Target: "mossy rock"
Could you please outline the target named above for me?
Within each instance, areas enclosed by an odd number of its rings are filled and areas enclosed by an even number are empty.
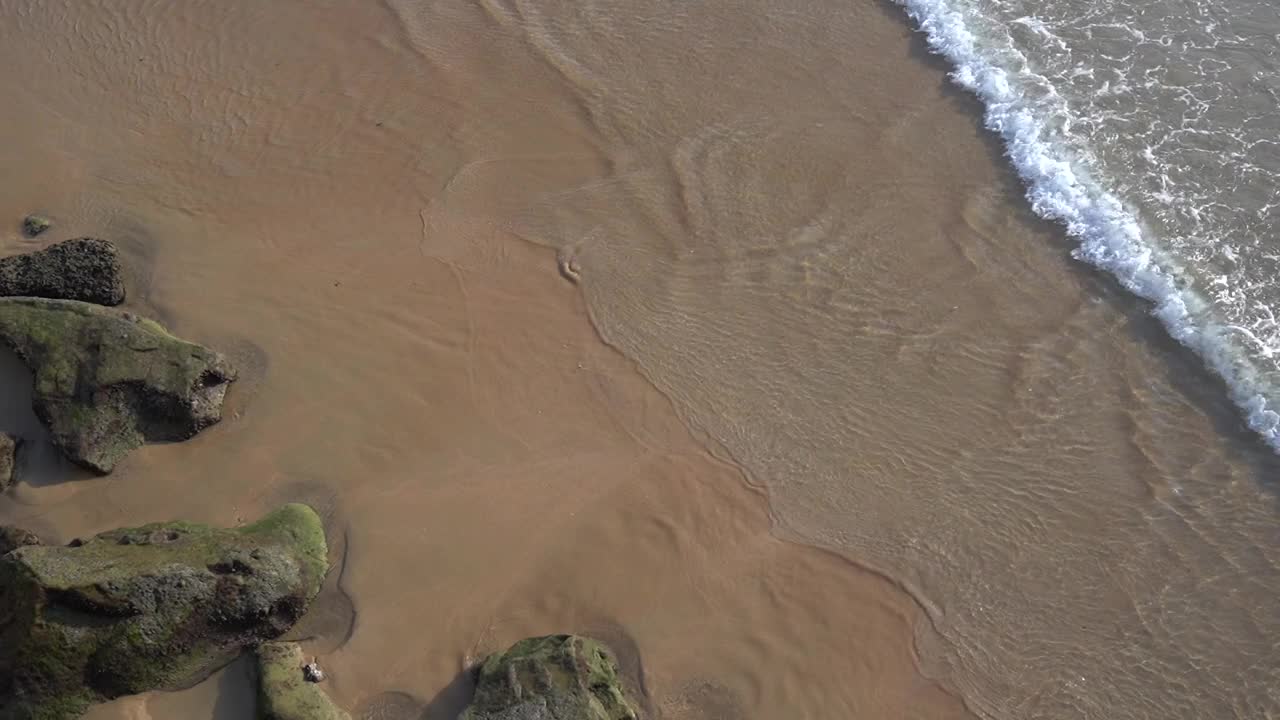
[[[0,720],[73,720],[92,703],[139,692],[186,688],[233,660],[243,650],[285,633],[304,613],[318,592],[327,569],[327,547],[320,518],[306,505],[287,505],[251,525],[237,529],[221,529],[185,522],[160,523],[111,531],[65,547],[23,546],[0,558]]]
[[[41,544],[40,539],[33,533],[22,528],[6,525],[0,525],[0,557],[21,547]]]
[[[261,645],[257,651],[258,699],[258,720],[350,720],[350,716],[332,702],[318,684],[306,680],[303,669],[304,659],[300,647],[294,643],[272,642]]]
[[[0,258],[0,296],[22,296],[83,301],[103,305],[113,306],[124,302],[125,290],[121,267],[115,246],[108,241],[92,238],[79,238],[61,242],[31,253]]]
[[[220,419],[224,395],[237,373],[222,355],[204,347],[175,338],[156,322],[83,302],[26,298],[0,298],[0,343],[12,349],[34,374],[33,408],[38,418],[48,427],[52,440],[73,462],[100,473],[108,473],[130,451],[148,441],[173,441],[187,439]]]
[[[18,439],[0,431],[0,492],[6,490],[13,481],[16,464],[16,457],[19,444]]]
[[[478,668],[475,697],[460,720],[635,720],[637,714],[626,698],[613,654],[604,644],[594,639],[571,635],[553,635],[522,640],[503,653],[493,654]]]
[[[38,215],[29,215],[24,218],[22,225],[23,233],[28,237],[33,238],[43,233],[51,227],[52,223],[48,218]]]

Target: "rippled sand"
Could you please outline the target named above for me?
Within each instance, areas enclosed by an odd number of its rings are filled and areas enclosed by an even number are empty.
[[[828,553],[775,540],[765,500],[737,468],[708,453],[679,421],[670,403],[592,329],[580,290],[558,273],[555,255],[508,232],[497,210],[556,186],[572,187],[605,165],[574,125],[573,109],[533,114],[532,106],[564,99],[531,83],[520,96],[484,34],[458,38],[473,54],[447,55],[455,69],[424,61],[387,10],[307,3],[239,4],[176,9],[151,4],[5,3],[0,89],[11,101],[0,112],[11,138],[0,150],[5,185],[0,218],[40,208],[57,221],[44,241],[95,233],[120,243],[132,272],[130,305],[164,319],[175,332],[228,351],[243,369],[224,422],[190,442],[139,450],[109,478],[86,479],[42,452],[28,457],[28,481],[0,501],[0,521],[28,524],[57,542],[117,526],[176,517],[226,524],[249,520],[282,500],[308,500],[327,516],[337,567],[317,609],[299,631],[332,678],[326,687],[339,702],[369,718],[453,718],[469,695],[461,671],[468,662],[528,634],[569,630],[599,634],[617,647],[655,718],[965,717],[961,702],[915,671],[912,632],[924,613],[889,581]],[[243,718],[249,710],[247,668],[239,664],[191,691],[125,699],[94,709],[90,718]],[[549,163],[536,181],[523,172],[456,207],[450,188],[495,157],[510,153],[572,159]],[[32,432],[24,372],[6,356],[0,423]],[[5,253],[37,246],[12,232],[0,239]],[[477,90],[509,105],[497,115],[474,100]]]
[[[542,1],[226,4],[204,7],[0,1],[4,147],[0,218],[45,210],[58,221],[53,239],[94,232],[122,243],[137,273],[133,301],[185,335],[230,351],[246,369],[227,421],[189,443],[140,450],[110,479],[25,485],[0,503],[0,521],[22,520],[58,538],[173,516],[233,524],[285,499],[306,499],[327,512],[342,562],[308,631],[339,702],[397,718],[394,707],[450,718],[467,691],[457,674],[468,660],[528,633],[567,629],[601,633],[620,647],[662,717],[920,718],[964,716],[960,698],[989,718],[1265,717],[1280,707],[1274,459],[1241,429],[1222,392],[1133,302],[1071,261],[1058,231],[1031,219],[968,99],[956,94],[892,8],[864,2],[698,4]],[[237,667],[189,693],[125,700],[97,710],[95,718],[235,715],[244,669]]]

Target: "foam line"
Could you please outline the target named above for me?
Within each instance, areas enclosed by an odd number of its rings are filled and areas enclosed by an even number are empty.
[[[1280,414],[1271,409],[1261,375],[1250,360],[1248,339],[1233,326],[1212,321],[1209,303],[1178,278],[1182,275],[1172,259],[1162,255],[1138,219],[1117,196],[1092,178],[1089,153],[1062,130],[1070,127],[1070,109],[1046,78],[1031,72],[1023,56],[1011,45],[985,41],[964,11],[956,9],[954,0],[896,0],[924,33],[932,50],[953,63],[952,81],[977,95],[985,105],[985,126],[1003,139],[1007,154],[1026,185],[1032,208],[1041,216],[1062,223],[1079,245],[1072,255],[1113,274],[1126,289],[1155,304],[1154,312],[1174,339],[1193,350],[1228,384],[1233,400],[1244,413],[1248,423],[1275,450],[1280,452]]]

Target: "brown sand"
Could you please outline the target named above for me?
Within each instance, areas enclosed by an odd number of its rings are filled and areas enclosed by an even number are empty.
[[[355,606],[355,624],[348,642],[321,655],[335,698],[351,708],[392,689],[430,700],[447,687],[467,661],[525,635],[570,629],[628,638],[643,657],[645,685],[665,717],[707,717],[698,702],[725,705],[722,717],[959,717],[958,703],[915,675],[910,650],[911,625],[921,617],[908,598],[880,579],[823,553],[772,539],[763,499],[745,485],[739,471],[715,461],[684,431],[666,401],[619,356],[595,339],[575,289],[557,275],[551,254],[510,239],[477,236],[446,258],[412,235],[400,250],[373,254],[356,276],[345,271],[345,257],[320,241],[308,260],[316,274],[281,274],[244,283],[222,275],[192,285],[164,302],[184,334],[215,342],[220,335],[194,321],[223,302],[211,297],[262,292],[273,299],[251,323],[243,315],[226,320],[259,344],[270,361],[255,397],[235,398],[245,411],[189,443],[146,448],[110,478],[39,488],[23,487],[4,506],[6,520],[37,523],[64,540],[117,525],[177,517],[234,525],[285,499],[306,499],[325,508],[347,548],[340,581]],[[180,276],[200,260],[165,249],[155,276]],[[130,717],[140,704],[172,702],[164,697],[122,701],[92,717]],[[338,623],[315,646],[332,646],[345,629]],[[437,709],[456,712],[457,694],[445,694]],[[188,696],[203,703],[215,694],[202,687]],[[305,319],[305,303],[286,299],[310,295],[316,300]],[[268,306],[291,316],[274,319]]]
[[[338,699],[377,718],[450,717],[467,690],[457,673],[467,661],[525,634],[565,629],[601,633],[617,645],[665,717],[930,718],[965,712],[915,667],[996,719],[1263,717],[1280,703],[1276,458],[1244,433],[1222,390],[1112,283],[1073,264],[1061,232],[1032,218],[969,100],[955,92],[891,5],[857,1],[387,0],[381,4],[331,0],[170,4],[133,0],[0,0],[1,218],[12,218],[0,253],[39,245],[16,238],[18,218],[34,209],[55,217],[49,240],[94,233],[122,244],[135,274],[130,302],[186,335],[232,352],[245,370],[224,423],[191,442],[137,451],[111,478],[72,481],[47,452],[0,506],[0,521],[22,520],[60,540],[124,524],[179,517],[235,524],[289,498],[310,501],[329,515],[340,570],[304,628]],[[123,700],[95,712],[97,718],[243,717],[244,666],[185,693]],[[833,555],[779,542],[774,535],[821,545],[894,578],[891,583]],[[5,393],[0,421],[31,425],[18,392]],[[557,257],[581,278],[576,287],[556,272]]]
[[[0,37],[0,122],[10,133],[0,152],[0,219],[39,208],[57,221],[41,243],[89,233],[120,242],[134,271],[130,305],[165,319],[176,333],[230,351],[244,369],[224,422],[190,442],[140,449],[109,478],[88,479],[45,461],[31,464],[28,481],[0,501],[0,522],[27,523],[59,541],[123,525],[180,517],[221,524],[241,523],[286,500],[308,500],[327,514],[340,567],[306,630],[340,704],[389,717],[397,700],[430,718],[452,718],[466,698],[463,665],[526,634],[559,631],[598,632],[618,646],[657,716],[672,718],[940,718],[966,715],[959,702],[915,671],[911,640],[921,610],[891,583],[832,555],[775,540],[764,497],[690,436],[666,399],[593,333],[579,290],[557,274],[554,255],[509,235],[485,208],[508,208],[521,194],[574,185],[607,165],[543,67],[529,67],[516,79],[494,70],[518,44],[472,24],[474,8],[441,5],[432,21],[459,23],[447,66],[420,59],[387,9],[355,3],[225,3],[178,7],[151,3],[5,2]],[[246,670],[241,663],[189,692],[122,699],[94,710],[91,719],[244,717]],[[499,155],[562,160],[516,168],[509,181],[452,203],[451,186]],[[3,423],[31,426],[20,396],[24,379],[8,358]],[[6,233],[0,253],[38,246]],[[493,105],[500,96],[509,115],[487,116]]]
[[[522,31],[540,58],[566,79],[610,161],[607,175],[512,210],[519,233],[574,258],[593,320],[604,338],[636,363],[692,426],[714,438],[768,492],[776,533],[834,549],[893,575],[929,609],[916,646],[928,674],[945,678],[982,715],[1001,719],[1273,717],[1280,712],[1280,536],[1275,514],[1280,461],[1244,427],[1222,384],[1166,335],[1145,305],[1071,258],[1061,229],[1035,219],[981,119],[981,107],[946,81],[946,65],[929,56],[892,5],[863,2],[632,3],[625,0],[511,0],[486,4],[497,24]],[[477,168],[453,184],[453,205],[481,205],[514,167]],[[412,35],[428,56],[438,44],[428,24]]]

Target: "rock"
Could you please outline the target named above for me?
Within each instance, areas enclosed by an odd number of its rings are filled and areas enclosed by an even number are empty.
[[[155,322],[86,303],[28,298],[0,298],[0,344],[10,347],[34,374],[33,408],[38,418],[48,427],[53,441],[72,461],[100,473],[108,473],[128,452],[148,441],[173,441],[187,439],[220,420],[223,397],[237,374],[223,356],[204,347],[177,339]]]
[[[38,215],[30,215],[24,218],[22,226],[25,235],[33,238],[41,234],[50,228],[52,223],[49,219]]]
[[[522,640],[503,653],[491,655],[478,669],[474,701],[463,713],[460,720],[633,720],[638,717],[626,698],[612,653],[604,644],[590,638],[570,635],[553,635]]]
[[[321,519],[306,505],[287,505],[249,526],[229,531],[180,521],[105,532],[73,547],[25,546],[0,557],[0,720],[73,720],[92,703],[146,691],[180,689],[200,681],[248,648],[283,634],[303,614],[319,590],[327,568],[327,550]]]
[[[326,679],[326,675],[317,662],[313,658],[313,661],[302,666],[304,680],[310,683],[318,683],[322,682]]]
[[[264,643],[257,651],[257,665],[259,682],[258,695],[258,720],[350,720],[349,714],[335,706],[322,689],[305,677],[303,656],[300,647],[293,643]]]
[[[21,547],[41,544],[40,540],[35,534],[23,529],[12,526],[0,525],[0,557]]]
[[[119,305],[126,298],[120,265],[116,248],[108,241],[90,238],[81,238],[58,243],[36,252],[0,259],[0,296],[20,296],[75,300],[110,306]]]
[[[0,492],[6,490],[12,482],[16,465],[16,456],[19,444],[17,439],[0,431]]]

